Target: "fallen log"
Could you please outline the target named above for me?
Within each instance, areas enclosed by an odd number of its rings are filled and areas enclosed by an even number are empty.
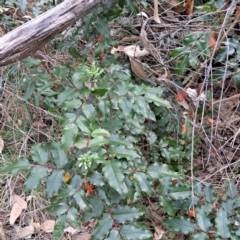
[[[32,20],[18,27],[0,38],[0,66],[8,65],[23,59],[33,54],[41,48],[58,34],[62,32],[77,21],[88,13],[94,7],[102,1],[100,0],[66,0],[54,8],[38,16]]]

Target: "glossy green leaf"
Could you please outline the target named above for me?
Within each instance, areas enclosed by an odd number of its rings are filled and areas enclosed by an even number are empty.
[[[240,85],[240,71],[238,71],[234,73],[233,78],[234,85],[237,87]]]
[[[225,201],[223,201],[222,200],[221,205],[224,210],[228,213],[229,213],[233,210],[233,206],[234,200],[233,199],[229,199]]]
[[[106,22],[106,18],[102,15],[98,14],[97,19],[95,25],[97,31],[103,35],[105,39],[109,39],[110,37],[110,30],[107,20]]]
[[[232,73],[231,71],[227,70],[225,72],[225,69],[221,69],[213,71],[213,73],[211,75],[212,80],[215,81],[220,80],[224,80],[230,77]]]
[[[210,186],[205,186],[204,191],[205,196],[206,200],[206,201],[211,203],[215,200],[214,191],[212,187],[213,186],[208,185]]]
[[[134,226],[132,224],[130,225],[125,225],[121,226],[120,231],[121,236],[126,240],[137,240],[135,239],[141,240],[148,239],[152,237],[152,234],[147,230],[143,228]]]
[[[175,186],[172,186],[170,189],[170,191],[169,196],[170,196],[174,199],[176,200],[181,199],[185,199],[191,196],[191,188],[189,186],[185,185],[179,185]]]
[[[89,148],[92,148],[97,146],[101,146],[110,142],[109,141],[107,138],[100,136],[98,136],[94,138],[89,141]]]
[[[111,134],[106,130],[101,128],[97,128],[99,129],[96,129],[91,133],[92,137],[102,136],[107,137],[109,137]]]
[[[202,208],[197,208],[196,211],[196,218],[198,226],[202,231],[207,232],[211,228],[212,224],[209,217],[208,216],[204,211],[205,210],[201,207]]]
[[[174,205],[172,200],[167,198],[166,196],[160,196],[160,199],[159,200],[162,207],[163,205],[164,212],[170,215],[170,216],[174,216],[176,212]]]
[[[182,76],[187,67],[189,63],[189,57],[188,55],[184,55],[178,62],[176,67],[176,71],[179,76]]]
[[[196,233],[192,236],[190,240],[201,240],[199,239],[204,240],[208,240],[209,238],[210,237],[206,234],[201,232],[197,232],[199,233]]]
[[[48,175],[48,168],[43,166],[35,166],[30,172],[25,183],[24,182],[25,188],[25,192],[29,192],[36,188],[37,188],[40,183],[42,179]]]
[[[56,221],[56,225],[55,223],[53,234],[54,240],[58,240],[61,239],[62,235],[64,234],[64,230],[67,226],[68,225],[67,223],[66,216],[60,216]]]
[[[176,48],[172,51],[170,52],[170,56],[173,57],[178,57],[183,54],[185,54],[189,51],[189,47],[185,46],[184,47],[180,47]]]
[[[75,89],[67,86],[63,88],[62,87],[60,93],[58,95],[57,101],[56,101],[58,106],[62,105],[65,101],[69,101],[73,99],[78,93]]]
[[[92,104],[86,103],[84,105],[83,103],[82,110],[82,111],[87,119],[90,121],[95,121],[96,117],[96,113],[95,109]]]
[[[199,65],[198,52],[196,51],[191,51],[189,54],[189,64],[195,69],[197,69]]]
[[[29,82],[25,91],[24,97],[23,97],[26,102],[30,97],[31,97],[33,92],[35,88],[34,84],[31,82],[30,83]]]
[[[146,100],[149,102],[153,102],[156,106],[160,106],[168,108],[171,108],[170,102],[159,97],[158,96],[151,93],[148,93],[148,91],[145,95]]]
[[[21,63],[26,67],[33,67],[37,66],[43,62],[40,60],[35,59],[31,58],[26,58],[22,60]],[[26,0],[20,0],[18,1],[22,1],[26,2]]]
[[[51,153],[52,155],[52,160],[57,167],[63,167],[67,164],[68,160],[67,156],[63,149],[62,148],[61,143],[59,142],[54,142],[56,143],[52,143]]]
[[[67,219],[71,224],[72,225],[77,228],[80,228],[81,226],[79,217],[79,213],[77,209],[73,207],[71,207],[68,211],[67,215],[66,216]]]
[[[98,196],[94,196],[92,199],[91,206],[92,204],[92,211],[94,215],[94,217],[98,217],[102,214],[105,207],[103,202],[102,201]]]
[[[230,237],[230,233],[229,222],[227,215],[227,212],[221,208],[217,212],[215,220],[216,231],[217,235],[223,238],[228,238]]]
[[[112,228],[113,224],[113,221],[110,215],[105,213],[102,216],[102,218],[98,220],[97,224],[94,229],[92,233],[92,235],[91,240],[101,240],[105,238],[109,233]]]
[[[90,134],[91,132],[90,126],[87,120],[83,116],[79,116],[76,121],[76,123],[78,127],[83,133]]]
[[[62,145],[64,150],[67,151],[73,144],[76,138],[78,132],[78,128],[76,124],[72,123],[68,124],[64,127],[64,128],[62,136]]]
[[[69,50],[69,52],[73,58],[79,58],[80,56],[80,55],[76,48],[72,47],[70,47]]]
[[[66,78],[69,70],[66,66],[58,66],[56,67],[55,67],[53,71],[54,73],[58,78],[62,80]],[[73,88],[72,90],[74,90]]]
[[[87,180],[92,184],[96,186],[103,186],[104,184],[104,183],[103,179],[102,174],[98,173],[100,172],[95,171],[93,172],[89,172],[89,174],[87,176]]]
[[[31,148],[31,153],[32,159],[33,161],[42,165],[46,164],[48,160],[48,150],[46,146],[46,145],[38,143],[34,145]]]
[[[187,234],[192,233],[194,230],[194,225],[189,219],[182,217],[173,217],[175,218],[170,218],[164,219],[164,223],[165,223],[167,227],[175,231],[180,233]]]
[[[112,145],[121,145],[126,147],[131,148],[133,147],[132,143],[128,141],[128,140],[124,138],[119,136],[120,135],[110,135],[112,136],[108,138],[108,139]]]
[[[65,101],[63,105],[63,109],[66,110],[73,108],[78,108],[80,107],[82,103],[81,100],[75,98],[70,101]]]
[[[229,185],[228,192],[227,191],[228,196],[232,199],[236,198],[237,194],[237,188],[234,182],[232,180]]]
[[[66,213],[67,209],[68,211],[68,205],[64,203],[60,203],[56,205],[51,205],[46,208],[48,212],[51,212],[49,213],[53,216],[58,216],[63,214]]]
[[[128,191],[127,187],[124,181],[124,177],[122,167],[120,162],[116,160],[113,160],[105,162],[102,170],[105,177],[111,187],[121,194],[127,193]]]
[[[76,192],[73,196],[77,204],[80,208],[80,209],[84,210],[87,209],[85,210],[89,209],[89,202],[86,197],[86,193],[82,190],[78,190],[80,191]]]
[[[134,13],[138,13],[139,12],[138,7],[135,1],[130,0],[126,0],[126,6],[128,6],[129,10]]]
[[[135,178],[137,182],[139,187],[143,192],[147,193],[148,196],[152,196],[154,191],[153,190],[153,184],[148,178],[146,174],[142,172],[136,172],[138,173],[134,173],[134,180]]]
[[[141,210],[137,208],[128,206],[119,206],[115,208],[112,208],[111,212],[114,219],[121,223],[124,223],[128,221],[134,221],[132,220],[137,219],[141,216],[144,215],[144,211]]]
[[[121,238],[119,232],[116,230],[112,230],[109,235],[105,240],[121,240]]]
[[[111,146],[108,151],[109,154],[115,155],[118,159],[125,158],[129,160],[139,157],[139,156],[136,152],[136,151],[125,148],[127,147],[121,146]]]
[[[31,167],[31,165],[27,158],[23,157],[19,158],[14,163],[6,165],[0,168],[0,174],[10,173],[14,174],[18,174],[21,171],[28,171]]]
[[[227,58],[228,57],[229,59],[229,56],[234,54],[235,52],[235,48],[230,46],[220,50],[219,51],[216,56],[215,59],[214,63],[215,62],[216,63],[225,61]]]
[[[207,59],[209,57],[210,53],[210,51],[207,45],[207,41],[205,40],[199,40],[201,41],[196,41],[196,45],[197,49],[202,57],[205,59]]]
[[[169,177],[171,180],[178,179],[180,177],[178,173],[171,170],[169,166],[166,164],[159,163],[155,163],[149,166],[148,173],[152,178],[156,179]]]
[[[48,178],[46,182],[46,192],[48,197],[50,197],[56,192],[57,192],[63,183],[64,179],[64,171],[60,170],[53,170],[53,171],[49,177]]]

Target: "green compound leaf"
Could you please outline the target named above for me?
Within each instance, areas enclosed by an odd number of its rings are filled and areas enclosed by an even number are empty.
[[[101,240],[105,238],[109,233],[112,228],[113,224],[113,221],[110,215],[105,213],[104,213],[101,219],[100,218],[96,226],[93,231],[91,240]]]
[[[171,170],[169,166],[167,164],[163,164],[155,163],[151,165],[148,170],[148,174],[153,178],[156,179],[169,177],[172,181],[174,179],[178,179],[180,178],[178,173]]]
[[[54,170],[50,176],[48,178],[46,182],[46,192],[48,197],[50,197],[56,192],[57,192],[63,183],[64,179],[64,171]]]
[[[58,216],[64,214],[68,209],[68,205],[64,203],[58,203],[60,204],[52,205],[49,206],[45,209],[53,216]]]
[[[148,196],[152,196],[153,194],[153,184],[148,178],[146,174],[142,172],[138,172],[134,174],[134,177],[138,183],[138,185],[141,190],[142,191],[148,194]]]
[[[124,138],[117,135],[112,135],[112,136],[108,138],[108,139],[112,145],[121,145],[126,147],[131,148],[133,147],[132,143],[127,140]]]
[[[67,124],[64,128],[62,137],[62,141],[63,149],[66,151],[72,146],[75,140],[76,136],[78,132],[78,127],[73,123],[69,123],[71,124]]]
[[[111,154],[115,155],[118,159],[125,158],[129,160],[139,157],[139,156],[136,152],[136,151],[128,149],[123,146],[111,146],[108,151],[109,154]]]
[[[209,218],[205,212],[204,212],[203,208],[197,208],[196,210],[197,212],[196,217],[197,223],[200,229],[204,231],[205,232],[207,232],[210,228],[212,225],[212,223],[211,223]]]
[[[94,138],[89,141],[89,148],[92,148],[97,146],[101,146],[107,143],[109,143],[109,140],[107,138],[100,136],[98,136]]]
[[[21,171],[28,171],[31,167],[31,165],[27,158],[23,157],[19,158],[18,157],[17,161],[11,164],[9,164],[0,168],[0,174],[8,173],[17,174]]]
[[[208,240],[209,238],[207,234],[203,233],[197,233],[193,235],[190,240]]]
[[[194,231],[194,225],[189,219],[182,217],[175,217],[173,218],[169,218],[164,220],[164,222],[167,226],[167,227],[176,231],[184,234],[188,234]]]
[[[60,216],[56,221],[56,223],[54,227],[53,236],[54,236],[54,240],[58,240],[61,239],[62,236],[64,232],[64,230],[67,226],[68,224],[66,218],[66,216]]]
[[[65,102],[65,101],[70,100],[68,101],[72,100],[75,96],[76,95],[78,94],[78,91],[71,87],[65,86],[67,87],[62,88],[59,95],[58,96],[57,101],[57,105],[59,106]]]
[[[67,156],[62,148],[61,143],[59,142],[54,142],[56,143],[52,143],[51,153],[52,155],[52,160],[57,167],[64,167],[68,161],[68,160]]]
[[[25,192],[29,192],[34,189],[37,188],[40,183],[41,179],[42,179],[48,175],[48,168],[43,166],[35,166],[30,172],[25,183],[24,182],[25,188]]]
[[[118,231],[114,230],[112,230],[109,235],[105,240],[121,240],[121,238]]]
[[[123,194],[128,192],[128,189],[124,181],[124,176],[121,163],[115,160],[111,160],[104,163],[103,170],[104,177],[105,177],[111,187],[115,189],[119,194]]]
[[[89,201],[87,200],[85,192],[83,190],[79,190],[81,191],[76,192],[73,196],[75,200],[79,207],[83,210],[88,210],[89,208]]]
[[[159,198],[161,206],[163,206],[165,212],[169,214],[170,216],[174,216],[176,212],[174,205],[172,200],[169,199],[165,196],[160,196],[160,200]]]
[[[191,194],[191,188],[189,186],[185,185],[181,185],[177,186],[174,186],[170,188],[170,191],[169,196],[174,199],[176,200],[180,199],[184,199],[188,198]]]
[[[147,92],[145,95],[145,99],[149,102],[153,102],[156,106],[160,106],[168,108],[172,108],[169,101],[165,100],[161,98],[155,94],[149,93]]]
[[[95,171],[94,172],[90,172],[87,176],[87,180],[92,184],[96,186],[103,186],[104,184],[104,183],[103,179],[102,174],[98,173],[100,172]]]
[[[92,207],[92,211],[95,217],[99,217],[102,213],[104,209],[104,204],[98,196],[95,196],[92,200],[92,204],[91,202]]]
[[[93,137],[101,136],[104,137],[109,137],[111,135],[107,130],[100,128],[96,129],[91,133],[92,138]]]
[[[120,232],[121,236],[126,240],[141,240],[148,239],[152,237],[152,234],[147,230],[140,227],[138,227],[131,225],[123,225],[122,227],[121,225]]]
[[[38,143],[34,145],[33,145],[31,149],[31,152],[32,160],[35,162],[43,165],[47,163],[48,159],[48,152],[47,147],[42,144]]]
[[[125,223],[127,221],[131,221],[138,218],[143,215],[144,215],[144,211],[138,209],[138,208],[127,206],[119,206],[115,208],[114,209],[113,207],[111,212],[114,219],[121,223]]]
[[[218,235],[223,238],[229,238],[230,236],[229,221],[227,216],[227,212],[221,208],[220,208],[216,215],[215,222],[215,224],[217,232]]]
[[[76,208],[72,207],[68,210],[67,216],[66,214],[67,219],[71,224],[72,225],[77,228],[80,228],[81,227],[79,218],[79,214]]]
[[[213,186],[207,186],[204,188],[204,192],[205,196],[207,202],[211,202],[211,203],[215,200],[214,191],[212,187]]]
[[[237,194],[237,188],[235,184],[233,184],[235,183],[231,181],[229,185],[228,192],[227,191],[228,196],[232,199],[236,198]]]

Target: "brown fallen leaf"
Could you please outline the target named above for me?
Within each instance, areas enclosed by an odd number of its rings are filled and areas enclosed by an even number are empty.
[[[129,37],[125,37],[120,40],[122,42],[134,42],[139,40],[139,36],[133,36],[135,35]]]
[[[153,18],[157,23],[161,23],[160,19],[158,13],[159,15],[158,10],[158,0],[154,0],[154,17]]]
[[[132,71],[141,79],[146,80],[147,78],[147,76],[143,68],[141,63],[130,57],[131,67]]]
[[[24,209],[27,209],[27,202],[22,198],[15,194],[14,193],[13,198],[15,200],[15,204],[14,202],[10,215],[10,221],[9,219],[10,225],[13,225]]]
[[[38,128],[45,128],[48,126],[46,124],[40,121],[37,121],[33,123],[33,127]]]
[[[91,234],[86,232],[87,233],[81,233],[83,234],[76,235],[74,239],[77,240],[90,240],[91,238]]]
[[[5,232],[2,226],[2,222],[0,222],[0,239],[3,240],[7,240],[5,233]]]
[[[48,220],[44,221],[41,225],[41,230],[45,231],[45,232],[49,233],[53,232],[54,228],[55,222],[54,220]]]
[[[2,138],[1,137],[0,135],[0,154],[1,154],[4,147],[4,142]]]
[[[79,232],[80,232],[80,230],[72,227],[68,227],[64,229],[64,232],[67,232],[72,234],[73,235],[74,235]]]
[[[27,226],[23,228],[18,232],[16,240],[17,239],[22,238],[27,239],[31,238],[31,236],[35,231],[33,226],[32,225],[28,225],[30,226]]]

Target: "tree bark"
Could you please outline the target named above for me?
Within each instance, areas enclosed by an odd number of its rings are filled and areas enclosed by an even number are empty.
[[[102,1],[100,0],[66,0],[54,8],[42,14],[30,21],[22,25],[8,33],[0,38],[0,66],[4,66],[15,62],[23,59],[33,54],[58,34],[73,24],[78,20],[84,16],[94,7]]]

